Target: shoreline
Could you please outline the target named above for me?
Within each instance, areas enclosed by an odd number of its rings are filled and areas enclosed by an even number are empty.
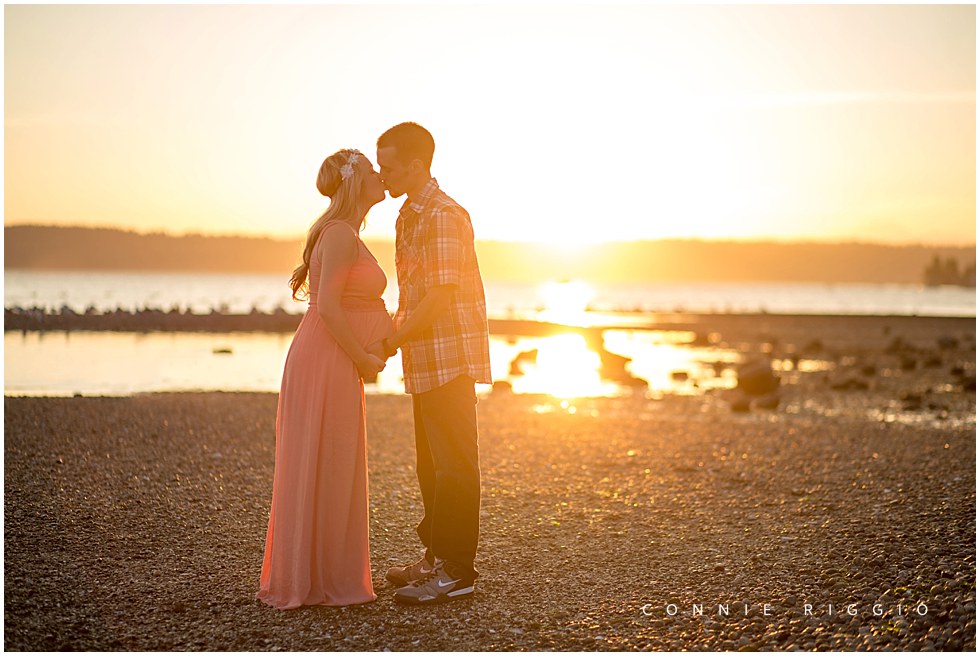
[[[877,396],[871,406],[883,412],[891,405],[904,409],[928,409],[962,415],[971,393],[975,404],[976,321],[971,319],[923,317],[812,315],[664,315],[657,315],[657,322],[641,326],[620,325],[586,328],[541,322],[492,320],[494,337],[509,340],[577,332],[585,337],[588,348],[599,355],[601,379],[616,384],[623,395],[661,393],[646,387],[643,380],[634,376],[630,358],[616,353],[617,336],[606,333],[622,330],[662,330],[672,334],[664,338],[674,348],[687,350],[694,359],[718,360],[718,353],[727,353],[727,364],[695,365],[679,370],[682,391],[703,397],[709,394],[728,399],[731,406],[746,409],[753,404],[783,409],[817,399],[854,399],[866,392]],[[754,371],[755,388],[746,395],[738,395],[732,390],[713,389],[725,375],[753,382],[742,366],[761,363],[770,365]],[[535,354],[520,352],[511,363],[511,374],[501,368],[493,373],[502,390],[508,389],[517,361]],[[8,339],[16,340],[12,326],[7,325]],[[126,331],[140,336],[144,331]]]
[[[746,312],[741,313],[652,312],[583,312],[580,317],[595,320],[593,325],[574,325],[524,318],[490,317],[488,322],[491,334],[502,335],[540,336],[566,332],[591,332],[608,330],[695,331],[726,327],[742,330],[752,326],[771,326],[772,330],[791,328],[802,322],[812,325],[840,321],[854,322],[859,330],[928,321],[945,323],[952,329],[963,329],[967,322],[975,324],[976,316],[873,314],[823,314]],[[79,313],[68,309],[50,312],[33,308],[9,307],[4,312],[4,332],[21,331],[187,332],[257,332],[290,333],[295,331],[305,313],[292,313],[281,310],[269,313],[255,311],[245,314],[224,313],[214,310],[206,314],[197,314],[189,311],[146,309],[133,312],[125,310]]]

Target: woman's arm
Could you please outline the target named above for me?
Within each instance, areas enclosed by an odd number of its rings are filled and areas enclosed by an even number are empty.
[[[351,230],[329,226],[324,229],[319,246],[321,259],[320,280],[316,281],[318,293],[318,314],[334,338],[355,364],[361,377],[372,376],[384,368],[384,362],[376,356],[369,354],[360,344],[353,334],[341,304],[343,291],[351,268],[358,256],[358,248],[355,237]]]

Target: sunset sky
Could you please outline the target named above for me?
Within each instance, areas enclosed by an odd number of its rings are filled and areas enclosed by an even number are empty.
[[[394,123],[412,119],[431,129],[437,142],[433,172],[445,190],[471,211],[478,238],[569,243],[670,237],[845,240],[972,245],[976,236],[976,19],[974,6],[482,6],[6,6],[4,10],[5,114],[4,225],[28,223],[107,226],[137,230],[298,237],[327,205],[313,184],[321,159],[341,147],[359,147],[374,161],[376,137]],[[400,200],[388,200],[371,211],[366,237],[391,237]]]

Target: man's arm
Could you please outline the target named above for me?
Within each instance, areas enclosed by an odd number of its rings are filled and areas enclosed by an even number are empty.
[[[448,284],[434,287],[429,290],[416,308],[395,333],[383,341],[387,346],[387,351],[381,341],[368,348],[369,352],[385,359],[392,356],[403,344],[416,338],[433,324],[440,315],[447,311],[457,286]]]
[[[395,333],[377,345],[383,358],[390,357],[404,344],[417,338],[447,311],[462,278],[468,255],[472,248],[472,232],[465,229],[468,224],[468,218],[461,207],[444,207],[425,219],[425,235],[422,248],[422,264],[426,293]],[[370,353],[379,354],[378,349],[370,349]]]
[[[388,353],[398,350],[406,342],[410,342],[421,334],[435,322],[443,312],[449,309],[449,303],[453,300],[453,296],[456,292],[456,285],[439,285],[426,292],[417,308],[394,333],[388,340]]]

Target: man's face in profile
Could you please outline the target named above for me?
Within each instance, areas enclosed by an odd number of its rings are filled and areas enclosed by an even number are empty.
[[[381,177],[385,187],[391,197],[396,198],[406,193],[409,184],[411,173],[411,167],[401,162],[397,155],[397,149],[392,146],[377,149],[377,159]]]

